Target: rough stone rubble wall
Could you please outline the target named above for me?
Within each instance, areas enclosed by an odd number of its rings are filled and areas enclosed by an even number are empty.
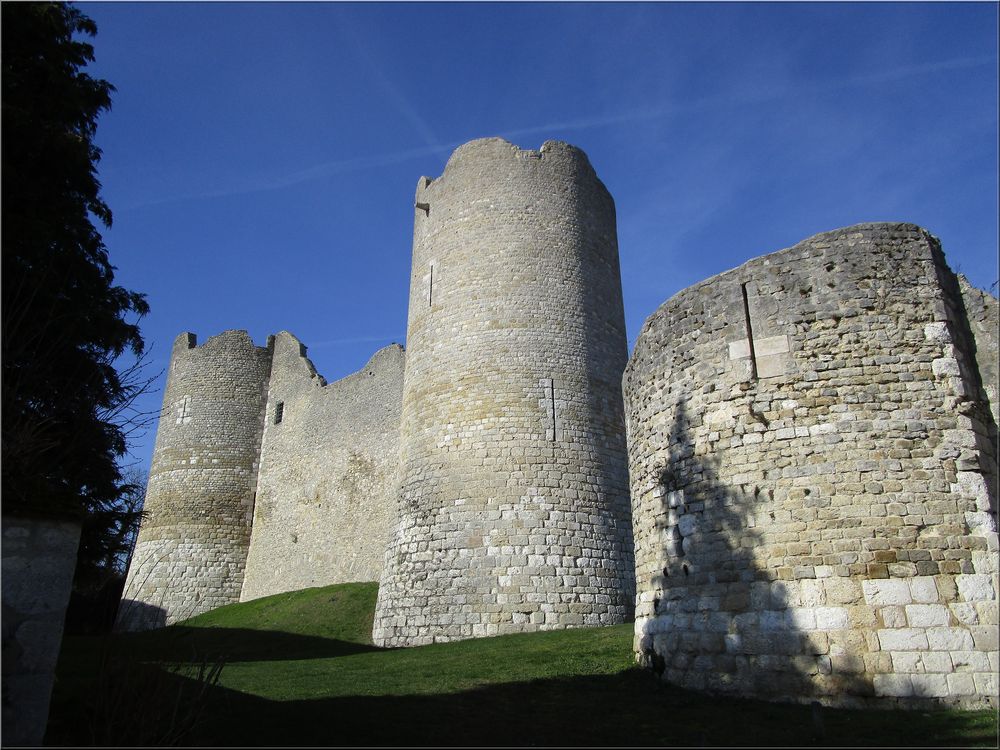
[[[148,516],[141,526],[119,610],[118,628],[132,630],[161,626],[239,600],[249,542],[266,390],[271,361],[270,340],[267,347],[256,347],[245,331],[226,331],[197,346],[194,334],[183,333],[175,340],[149,477],[145,505]]]
[[[22,518],[4,515],[2,525],[2,622],[3,702],[2,709],[4,746],[41,745],[45,734],[51,695],[76,563],[80,529],[79,522],[45,519]]]
[[[790,249],[757,259],[681,292],[648,318],[623,379],[628,426],[637,577],[636,648],[639,660],[661,671],[664,679],[686,687],[789,700],[916,705],[931,698],[969,705],[995,704],[997,693],[997,547],[994,487],[986,476],[996,457],[988,436],[996,425],[976,384],[976,367],[963,326],[958,288],[935,239],[914,225],[866,224],[818,235]]]
[[[623,622],[632,612],[633,564],[620,381],[627,355],[613,201],[581,151],[564,143],[548,142],[538,151],[523,151],[501,139],[484,139],[459,147],[438,180],[421,179],[417,189],[401,439],[399,520],[387,552],[376,611],[374,641],[384,645],[409,645],[510,632]]]
[[[341,582],[378,580],[396,503],[399,428],[405,355],[401,346],[395,344],[378,351],[362,370],[328,386],[305,356],[305,347],[292,335],[283,331],[275,340],[252,535],[241,601],[286,591]]]
[[[980,490],[980,494],[988,494],[992,503],[992,513],[996,516],[997,489],[1000,484],[1000,471],[996,449],[998,442],[997,424],[1000,419],[1000,399],[998,395],[1000,352],[997,341],[1000,334],[1000,305],[995,297],[971,286],[964,276],[959,275],[957,294],[952,276],[945,276],[943,283],[949,292],[949,319],[960,334],[963,351],[973,353],[962,360],[961,364],[971,403],[986,405],[989,415],[976,421],[986,426],[984,430],[976,432],[974,449],[978,451],[978,456],[959,456],[958,464],[960,469],[967,466],[974,471],[981,471],[985,483],[992,493],[985,489]]]

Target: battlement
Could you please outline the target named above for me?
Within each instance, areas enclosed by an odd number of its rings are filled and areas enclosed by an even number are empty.
[[[489,199],[498,192],[510,188],[517,169],[531,175],[532,181],[538,181],[542,175],[548,175],[552,186],[567,190],[572,182],[591,184],[603,193],[613,211],[613,200],[593,168],[587,155],[580,149],[565,142],[554,140],[545,141],[538,150],[523,149],[502,138],[494,137],[470,141],[454,151],[445,166],[443,173],[438,178],[422,177],[418,180],[415,200],[418,211],[430,216],[429,204],[449,186],[448,192],[465,193],[467,185],[482,193],[481,198]],[[530,194],[524,197],[529,201],[534,197]]]
[[[198,346],[196,334],[191,332],[183,332],[176,337],[172,346],[173,352],[195,349],[220,352],[230,352],[263,351],[272,349],[274,336],[269,336],[263,348],[256,346],[246,329],[230,329],[210,337],[204,343]]]

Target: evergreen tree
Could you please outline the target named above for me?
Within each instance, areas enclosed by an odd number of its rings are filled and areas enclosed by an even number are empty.
[[[81,70],[94,58],[92,45],[73,39],[74,34],[95,35],[97,26],[77,9],[61,3],[4,2],[0,5],[2,42],[2,224],[0,228],[2,259],[2,483],[4,512],[59,513],[106,513],[126,489],[118,462],[128,446],[122,424],[113,419],[145,386],[116,372],[114,361],[127,351],[140,358],[144,347],[137,320],[149,310],[143,295],[114,285],[114,271],[94,219],[110,228],[112,214],[100,196],[96,169],[101,153],[94,143],[98,115],[110,107],[113,88],[107,81],[93,79]]]

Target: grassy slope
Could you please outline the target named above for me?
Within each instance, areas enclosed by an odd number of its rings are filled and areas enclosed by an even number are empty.
[[[946,744],[996,746],[997,716],[991,712],[888,712],[824,710],[818,727],[808,707],[716,698],[664,686],[650,674],[633,668],[630,625],[506,636],[407,649],[383,650],[370,645],[376,584],[347,584],[289,593],[222,608],[161,631],[115,638],[109,648],[129,661],[164,663],[221,656],[227,660],[217,687],[197,700],[203,722],[184,733],[183,744],[336,744],[694,745],[844,745],[869,746]],[[95,658],[95,639],[72,639],[64,649],[49,741],[84,742],[80,731],[89,703],[100,693],[88,676],[101,669]],[[148,672],[130,682],[129,697],[155,692],[157,704],[170,704],[173,694],[162,683],[163,668],[134,667]],[[176,718],[156,716],[145,723],[174,722]],[[178,685],[191,684],[171,676]]]

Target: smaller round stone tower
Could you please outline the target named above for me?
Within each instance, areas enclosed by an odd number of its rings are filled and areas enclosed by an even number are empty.
[[[632,614],[634,577],[621,381],[627,353],[613,200],[581,149],[551,140],[537,151],[523,150],[500,138],[475,140],[456,149],[439,179],[420,178],[417,190],[400,442],[400,519],[388,549],[376,607],[374,641],[382,645],[401,646],[522,631],[619,623]]]
[[[239,600],[250,537],[257,469],[273,343],[257,348],[246,331],[227,331],[196,347],[196,335],[183,332],[174,342],[144,506],[148,515],[141,527],[127,576],[118,618],[119,630],[139,630],[157,627]]]

